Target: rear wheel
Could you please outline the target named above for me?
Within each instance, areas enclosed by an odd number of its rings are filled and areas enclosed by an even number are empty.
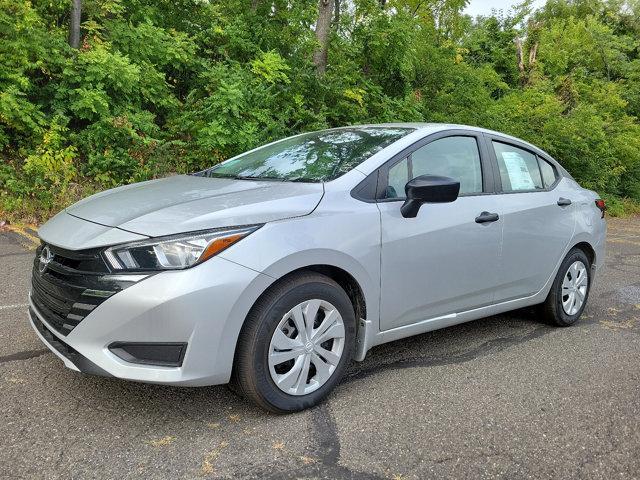
[[[319,403],[340,380],[352,356],[355,334],[355,314],[349,298],[343,289],[329,277],[312,272],[302,272],[286,278],[264,294],[250,312],[239,338],[232,380],[237,391],[267,410],[283,413],[305,409]]]
[[[576,248],[571,250],[562,262],[547,298],[543,305],[543,312],[546,319],[551,323],[558,326],[569,326],[576,322],[581,315],[586,305],[590,289],[591,282],[590,269],[591,265],[587,256],[582,250]]]

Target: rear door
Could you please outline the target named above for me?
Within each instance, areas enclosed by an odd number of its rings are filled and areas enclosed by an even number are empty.
[[[378,205],[381,216],[381,329],[385,330],[408,325],[439,316],[460,312],[492,303],[494,290],[499,281],[499,260],[502,224],[497,197],[493,192],[493,173],[485,151],[482,134],[461,130],[432,135],[397,157],[380,170],[378,177]],[[415,218],[404,218],[399,210],[404,201],[404,187],[408,180],[424,174],[443,175],[461,181],[460,197],[452,203],[423,204]]]
[[[573,234],[575,221],[572,191],[560,175],[553,163],[524,144],[492,135],[485,135],[489,152],[494,162],[494,169],[497,173],[496,184],[501,186],[502,193],[499,197],[499,207],[504,221],[500,284],[496,290],[495,303],[532,295],[539,291],[553,272]]]

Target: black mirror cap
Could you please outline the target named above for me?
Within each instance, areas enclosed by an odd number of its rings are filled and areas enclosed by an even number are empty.
[[[406,218],[412,218],[416,216],[421,205],[425,203],[447,203],[455,201],[459,194],[460,186],[460,182],[449,177],[430,175],[422,175],[411,180],[405,185],[406,200],[401,208],[402,215]]]

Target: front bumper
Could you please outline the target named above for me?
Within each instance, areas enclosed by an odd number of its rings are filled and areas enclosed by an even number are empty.
[[[187,270],[162,272],[147,278],[113,295],[88,314],[71,332],[64,337],[52,327],[30,299],[30,322],[43,342],[71,369],[96,374],[143,382],[190,386],[209,385],[227,383],[230,378],[236,342],[242,325],[251,307],[260,295],[272,282],[273,278],[219,257],[215,257],[202,264]],[[143,343],[187,343],[181,367],[142,364],[125,361],[110,350],[108,346],[120,342]]]
[[[34,309],[30,305],[29,312],[29,319],[31,324],[41,341],[54,353],[61,359],[67,368],[84,373],[102,376],[111,376],[105,371],[98,367],[67,344],[56,336],[50,328],[49,329],[36,313]]]

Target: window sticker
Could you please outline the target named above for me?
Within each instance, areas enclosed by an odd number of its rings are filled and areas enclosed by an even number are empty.
[[[522,156],[515,152],[503,152],[501,154],[510,179],[512,190],[531,190],[535,189],[535,185],[525,161]]]

